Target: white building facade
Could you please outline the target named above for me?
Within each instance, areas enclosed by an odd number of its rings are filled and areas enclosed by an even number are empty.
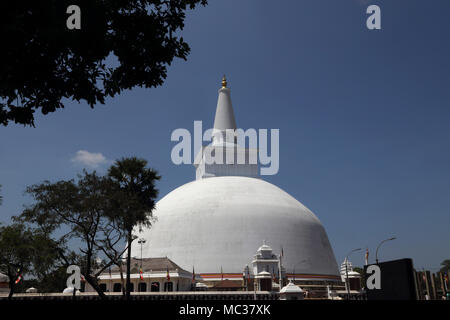
[[[193,274],[183,269],[165,256],[160,258],[145,258],[141,260],[134,258],[131,262],[131,272],[130,276],[131,282],[131,292],[167,292],[190,291],[194,283]],[[109,271],[103,272],[98,278],[98,284],[103,292],[122,292],[126,282],[126,269],[124,265],[121,276],[120,269],[116,266]],[[87,282],[85,292],[91,292],[95,291]]]

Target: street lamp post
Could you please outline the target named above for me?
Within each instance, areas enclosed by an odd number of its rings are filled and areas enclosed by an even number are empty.
[[[143,245],[146,241],[146,240],[142,238],[138,240],[138,244],[140,244],[141,248],[140,264],[140,273],[142,270],[142,249]],[[138,290],[140,293],[140,285],[138,285]],[[141,276],[142,275],[139,275],[139,279]]]
[[[393,238],[386,239],[382,241],[381,241],[376,250],[376,264],[378,264],[378,258],[377,253],[378,255],[378,250],[382,244],[388,241],[394,240],[397,238],[395,237],[391,237]]]
[[[345,281],[347,292],[347,300],[351,299],[350,298],[350,288],[348,278],[348,258],[353,252],[361,250],[361,248],[356,248],[358,249],[354,249],[348,253],[346,257],[344,262],[345,262],[346,277]]]

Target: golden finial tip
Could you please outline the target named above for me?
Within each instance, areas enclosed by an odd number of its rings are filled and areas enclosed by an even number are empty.
[[[227,86],[227,81],[225,75],[224,75],[222,79],[222,88],[226,88]]]

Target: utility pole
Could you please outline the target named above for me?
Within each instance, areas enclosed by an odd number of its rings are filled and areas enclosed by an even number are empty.
[[[282,272],[281,268],[282,264],[281,263],[281,255],[280,253],[278,261],[279,281],[279,286],[281,292],[282,286]]]
[[[397,238],[395,237],[391,237],[393,238],[386,239],[382,241],[381,241],[376,250],[376,264],[380,263],[378,261],[378,255],[377,257],[378,250],[382,244],[388,241],[394,240]]]
[[[354,249],[348,253],[344,261],[345,265],[346,274],[345,283],[347,291],[347,300],[351,299],[350,298],[350,287],[348,277],[348,257],[354,252],[361,250],[361,248],[356,248],[358,249]]]
[[[138,244],[140,244],[141,248],[140,262],[139,279],[140,280],[141,280],[141,272],[143,272],[142,267],[142,252],[143,244],[147,243],[146,242],[146,240],[142,238],[138,240]],[[138,289],[139,293],[141,289],[140,282],[139,280]]]

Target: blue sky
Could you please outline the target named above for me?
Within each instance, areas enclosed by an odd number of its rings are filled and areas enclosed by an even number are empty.
[[[345,0],[264,1],[212,0],[208,6],[189,13],[182,34],[192,49],[187,61],[175,61],[169,69],[167,80],[162,87],[155,89],[133,89],[91,110],[85,103],[67,103],[65,109],[36,119],[37,129],[14,125],[0,128],[0,181],[4,202],[0,209],[0,222],[9,222],[10,216],[20,213],[22,205],[31,201],[23,193],[27,186],[41,181],[73,178],[83,167],[72,160],[80,149],[106,157],[97,170],[104,173],[109,161],[125,156],[145,157],[163,177],[158,184],[161,196],[195,178],[194,168],[187,165],[177,166],[171,163],[170,152],[175,143],[170,141],[171,132],[177,128],[193,129],[193,120],[203,120],[204,126],[212,126],[221,76],[225,73],[229,81],[237,124],[241,128],[280,128],[280,172],[264,179],[279,186],[310,208],[324,224],[339,264],[350,250],[358,247],[369,248],[372,262],[378,242],[393,235],[399,238],[380,249],[380,260],[413,257],[415,267],[436,270],[442,260],[449,258],[450,226],[450,45],[448,40],[450,4],[448,0],[418,1],[411,0],[383,1]],[[365,27],[366,9],[369,4],[378,4],[382,11],[382,30],[370,31]],[[351,255],[354,265],[363,265],[364,251]]]

